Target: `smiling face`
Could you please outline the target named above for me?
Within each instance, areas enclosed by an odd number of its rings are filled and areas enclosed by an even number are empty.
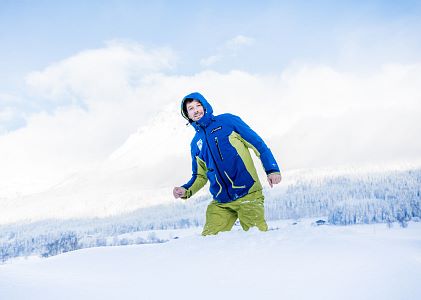
[[[186,108],[188,115],[189,119],[196,121],[200,120],[203,117],[204,113],[204,109],[202,105],[199,101],[195,100],[191,100],[193,101],[186,102]]]

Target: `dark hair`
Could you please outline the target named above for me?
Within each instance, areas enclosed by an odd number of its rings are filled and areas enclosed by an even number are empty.
[[[183,109],[182,107],[184,115],[188,118],[187,105],[189,103],[193,102],[194,100],[199,101],[193,98],[186,98],[183,103]]]

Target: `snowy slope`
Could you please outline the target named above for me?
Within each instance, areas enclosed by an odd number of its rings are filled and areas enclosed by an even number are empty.
[[[167,107],[153,118],[145,127],[141,127],[134,133],[102,163],[92,166],[71,175],[50,188],[35,194],[12,196],[4,196],[0,189],[0,224],[28,220],[34,221],[49,218],[68,218],[77,217],[108,216],[127,212],[144,207],[169,202],[172,198],[172,189],[176,184],[180,185],[190,178],[191,174],[190,167],[191,163],[189,145],[193,132],[190,127],[183,130],[176,130],[181,118],[178,112],[171,107]],[[175,163],[183,163],[183,170],[175,170]]]
[[[159,244],[84,249],[45,259],[33,259],[12,261],[0,266],[0,299],[235,299],[400,299],[413,300],[421,298],[421,223],[410,222],[408,228],[393,227],[389,228],[384,224],[346,226],[312,226],[305,220],[293,226],[290,220],[270,225],[281,229],[263,233],[253,230],[246,232],[236,230],[210,237],[199,237],[199,229],[190,229],[182,238]]]

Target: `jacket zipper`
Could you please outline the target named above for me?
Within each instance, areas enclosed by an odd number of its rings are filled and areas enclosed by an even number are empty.
[[[214,138],[216,146],[221,160],[223,160],[223,158],[222,153],[219,146],[218,139],[216,136],[215,139]]]
[[[228,187],[224,179],[223,178],[221,173],[216,163],[215,164],[215,168],[220,177],[222,181],[223,186],[224,186],[228,196],[232,201],[232,197],[230,196]],[[205,138],[208,146],[209,147],[209,151],[211,155],[213,160],[216,162],[216,161],[212,152],[208,139],[207,133],[204,127],[202,127],[203,130],[205,134]]]

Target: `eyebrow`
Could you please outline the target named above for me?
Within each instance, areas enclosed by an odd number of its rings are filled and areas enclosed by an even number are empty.
[[[203,105],[199,102],[195,103],[189,103],[188,102],[187,107],[190,107],[194,105],[194,104],[197,105]]]

